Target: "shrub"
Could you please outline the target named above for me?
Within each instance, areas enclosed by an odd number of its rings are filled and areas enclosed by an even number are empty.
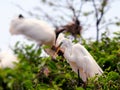
[[[18,41],[15,46],[13,50],[14,52],[17,56],[19,60],[19,63],[16,63],[16,66],[12,69],[8,68],[2,69],[0,69],[0,90],[85,90],[83,89],[83,85],[82,83],[80,87],[77,86],[78,82],[78,79],[77,74],[72,71],[69,65],[66,61],[66,60],[61,57],[57,57],[57,58],[58,59],[54,60],[50,57],[42,57],[41,55],[42,51],[41,48],[38,47],[33,44],[32,45],[22,44],[21,45]],[[120,34],[119,32],[114,34],[117,35],[113,38],[109,38],[104,32],[102,35],[101,41],[98,43],[96,42],[84,43],[84,45],[92,55],[104,71],[104,74],[101,76],[97,76],[88,80],[86,88],[88,90],[119,90],[120,88],[120,41]]]

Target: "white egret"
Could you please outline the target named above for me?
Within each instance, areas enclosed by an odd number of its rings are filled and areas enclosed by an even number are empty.
[[[47,23],[41,20],[33,19],[27,19],[22,16],[23,15],[18,15],[20,16],[16,18],[11,21],[10,29],[10,33],[13,35],[22,35],[26,36],[31,39],[36,41],[39,45],[44,45],[42,44],[47,45],[48,45],[50,46],[55,45],[55,41],[60,32],[64,31],[64,29],[58,30],[54,30],[54,28],[52,27]]]
[[[10,33],[13,35],[23,35],[30,39],[34,40],[35,41],[40,45],[46,45],[51,47],[48,48],[44,48],[45,52],[49,55],[53,57],[54,57],[54,53],[55,53],[53,49],[52,50],[53,45],[55,49],[56,48],[55,45],[56,40],[60,32],[61,33],[63,30],[64,32],[64,29],[56,30],[47,23],[41,20],[33,19],[27,19],[22,16],[22,15],[18,15],[20,16],[16,18],[11,21],[10,29]]]
[[[64,51],[64,56],[67,61],[70,65],[73,71],[77,73],[78,73],[78,75],[82,78],[83,82],[86,82],[88,78],[93,77],[97,74],[97,75],[101,75],[103,72],[102,70],[90,54],[84,47],[85,46],[83,46],[79,44],[74,44],[68,39],[64,39],[62,42],[61,46],[59,47],[62,48]]]
[[[6,67],[11,68],[13,68],[15,66],[14,62],[18,63],[17,57],[11,53],[7,52],[0,52],[0,68],[8,68]]]

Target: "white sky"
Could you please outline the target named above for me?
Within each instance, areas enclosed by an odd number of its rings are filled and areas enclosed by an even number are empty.
[[[4,50],[8,50],[9,45],[14,45],[16,41],[21,40],[21,41],[25,41],[27,40],[23,39],[23,37],[14,36],[14,37],[10,35],[9,30],[10,22],[12,19],[13,18],[21,13],[25,15],[23,11],[16,7],[15,4],[19,4],[20,5],[25,9],[32,9],[33,6],[38,5],[38,0],[0,0],[0,49]],[[120,6],[120,0],[115,1],[117,2],[112,3],[112,7],[108,13],[107,13],[106,17],[111,18],[109,17],[118,16],[119,18],[120,14],[120,10],[119,12]],[[95,35],[95,34],[94,30],[92,33],[91,31],[91,36]],[[115,28],[115,29],[120,30],[120,28]],[[112,28],[114,29],[114,27]]]

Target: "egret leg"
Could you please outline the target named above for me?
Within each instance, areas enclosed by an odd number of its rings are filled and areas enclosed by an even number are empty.
[[[78,86],[80,86],[80,73],[78,68]]]
[[[86,90],[87,83],[85,81],[83,87],[85,90]]]
[[[82,85],[85,90],[86,90],[86,82],[82,82],[82,83],[81,85],[80,73],[78,68],[78,86],[81,86]]]

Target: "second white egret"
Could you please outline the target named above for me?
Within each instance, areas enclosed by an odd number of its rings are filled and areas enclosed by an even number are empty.
[[[77,74],[81,74],[79,76],[82,78],[83,82],[86,82],[88,78],[93,77],[96,75],[101,75],[103,72],[101,68],[100,67],[93,58],[90,54],[84,47],[85,46],[83,46],[78,43],[79,44],[74,44],[68,39],[64,39],[62,42],[60,49],[61,47],[64,51],[64,56],[67,61],[70,65],[73,71],[77,73]]]

